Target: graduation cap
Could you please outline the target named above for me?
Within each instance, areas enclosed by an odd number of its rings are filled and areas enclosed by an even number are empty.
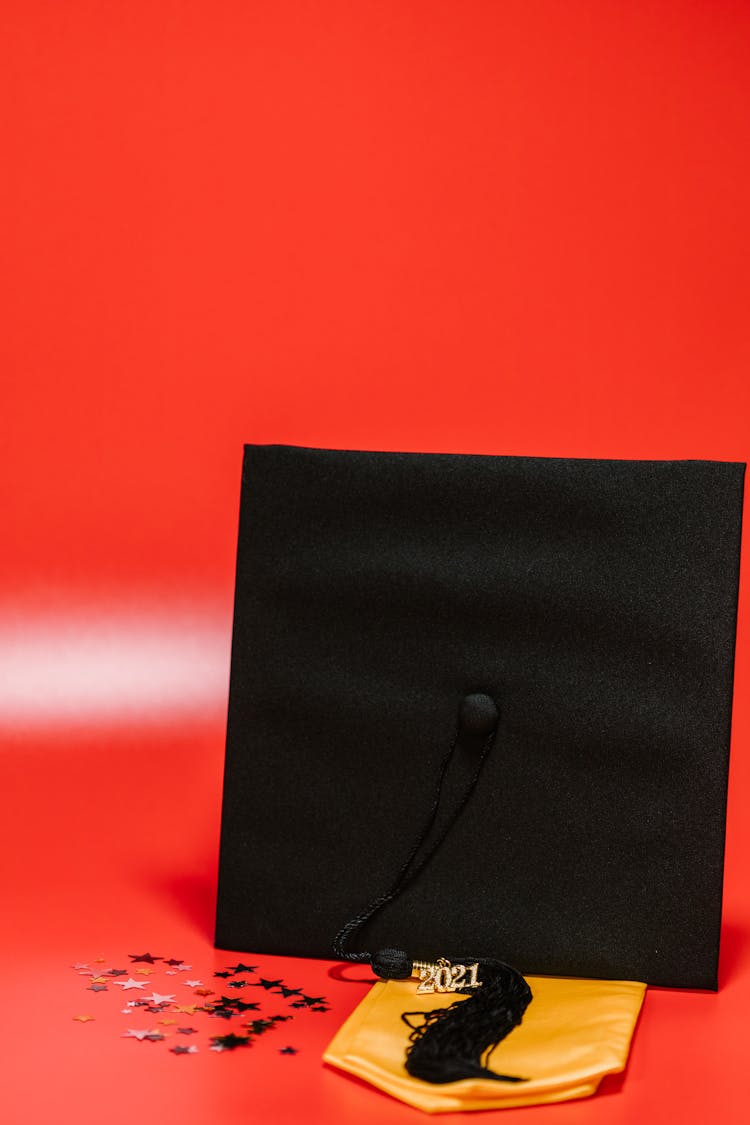
[[[744,464],[702,461],[632,461],[320,450],[285,446],[246,446],[243,471],[222,826],[216,944],[224,949],[367,960],[383,975],[404,976],[419,960],[436,968],[469,955],[534,974],[632,980],[673,987],[716,989]],[[504,977],[499,991],[517,993],[510,1021],[524,1013],[523,987]]]

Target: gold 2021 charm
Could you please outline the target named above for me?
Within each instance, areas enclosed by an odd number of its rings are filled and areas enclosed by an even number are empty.
[[[469,965],[453,964],[445,958],[439,958],[436,963],[413,961],[413,973],[419,975],[420,981],[416,989],[416,993],[433,993],[462,992],[473,988],[480,987],[482,982],[478,978],[478,962]]]

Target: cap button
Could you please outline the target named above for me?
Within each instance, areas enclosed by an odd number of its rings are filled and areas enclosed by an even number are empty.
[[[494,701],[489,695],[482,693],[473,693],[464,697],[460,706],[460,726],[471,733],[481,735],[490,734],[496,727],[499,717],[499,711]]]

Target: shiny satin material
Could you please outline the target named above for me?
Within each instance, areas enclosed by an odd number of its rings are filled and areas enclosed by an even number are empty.
[[[594,1095],[603,1076],[624,1070],[646,987],[645,983],[544,977],[527,977],[534,996],[522,1023],[493,1052],[488,1066],[495,1071],[528,1079],[520,1084],[478,1079],[469,1079],[438,1086],[411,1078],[403,1067],[409,1032],[401,1017],[404,1012],[427,1011],[455,1002],[455,994],[415,995],[415,981],[377,982],[338,1032],[323,1055],[328,1064],[348,1072],[411,1105],[431,1113],[504,1108],[562,1101]]]

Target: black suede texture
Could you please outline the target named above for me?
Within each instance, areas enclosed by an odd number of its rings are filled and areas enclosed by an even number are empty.
[[[282,446],[246,446],[243,472],[222,826],[216,945],[229,949],[330,958],[336,932],[394,880],[432,802],[439,765],[454,736],[463,697],[487,692],[501,712],[495,741],[470,801],[425,869],[358,937],[361,949],[400,948],[417,958],[458,955],[498,957],[529,973],[640,980],[659,985],[715,989],[717,977],[744,464],[701,461],[630,461],[342,451]]]

